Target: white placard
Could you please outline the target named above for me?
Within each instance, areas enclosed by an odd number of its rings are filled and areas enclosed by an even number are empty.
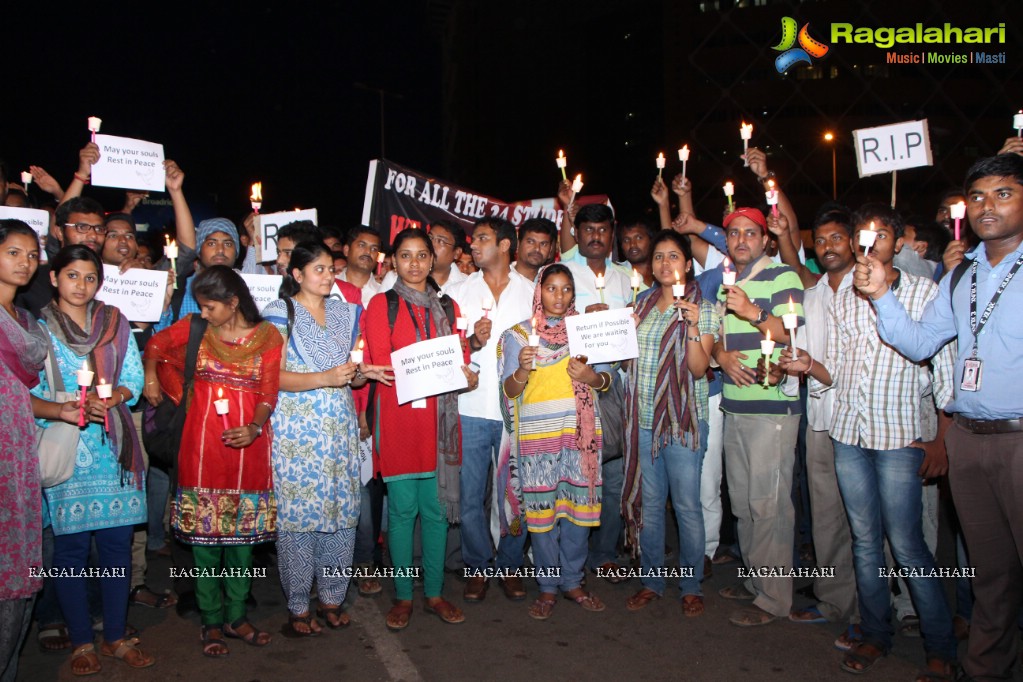
[[[277,257],[277,233],[280,228],[294,222],[308,220],[317,226],[317,209],[313,208],[292,211],[258,215],[256,219],[256,230],[259,240],[257,247],[257,261],[262,262],[268,262],[275,261]]]
[[[924,119],[853,131],[859,176],[863,177],[910,168],[933,165],[927,120]]]
[[[49,235],[50,215],[47,211],[38,209],[0,206],[0,219],[16,219],[25,222],[36,232],[40,240],[40,263],[47,263],[46,252],[46,241]]]
[[[159,270],[130,269],[121,275],[118,267],[104,264],[104,280],[96,295],[97,299],[119,308],[128,320],[134,322],[157,322],[161,318],[166,291],[169,281],[167,272]]]
[[[107,135],[96,135],[96,143],[100,149],[100,159],[92,168],[91,182],[94,186],[99,186],[164,192],[165,188],[164,153],[163,145],[146,141]]]
[[[279,292],[283,278],[279,275],[249,274],[242,273],[241,276],[248,287],[260,312],[270,303],[279,298]]]
[[[462,369],[463,361],[462,350],[458,335],[447,335],[416,343],[391,353],[391,363],[394,369],[396,391],[398,403],[403,404],[422,398],[467,388],[468,382]]]
[[[360,440],[359,448],[360,468],[360,481],[364,487],[373,477],[372,444],[372,437]]]
[[[632,318],[632,308],[623,308],[565,317],[565,319],[571,356],[585,355],[590,365],[629,359],[638,357],[638,348],[635,323]]]

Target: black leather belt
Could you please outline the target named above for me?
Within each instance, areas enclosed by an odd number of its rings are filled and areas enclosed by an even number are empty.
[[[1011,419],[989,420],[977,420],[968,418],[956,413],[954,416],[954,422],[963,428],[975,434],[998,434],[1019,432],[1023,432],[1023,419],[1017,418]]]

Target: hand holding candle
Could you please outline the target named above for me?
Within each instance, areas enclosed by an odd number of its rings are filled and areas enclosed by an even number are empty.
[[[567,166],[567,159],[564,155],[563,150],[559,150],[556,160],[557,167],[561,170],[563,180],[567,180],[566,170]]]
[[[229,411],[229,399],[223,397],[223,389],[218,387],[217,396],[218,394],[218,399],[214,401],[216,413],[221,416],[224,431],[228,431],[229,427],[227,415]]]
[[[483,315],[483,319],[488,319],[489,312],[494,308],[495,302],[492,297],[488,297],[488,298],[484,300],[482,305]]]
[[[724,194],[727,200],[727,204],[729,212],[734,211],[734,205],[733,201],[734,191],[734,185],[731,181],[727,181],[723,187]]]
[[[581,174],[578,174],[572,183],[572,195],[571,199],[569,203],[574,203],[575,198],[577,194],[581,191],[584,185]]]
[[[730,267],[730,260],[726,257],[722,264],[723,268],[722,279],[723,286],[734,286],[736,282],[736,278],[737,272]]]
[[[377,275],[379,278],[382,274],[382,268],[386,255],[382,252],[378,252],[377,259]]]
[[[869,255],[869,251],[875,242],[877,234],[875,224],[872,220],[869,226],[869,230],[860,230],[858,236],[859,246],[865,248],[864,255]]]
[[[1023,108],[1017,112],[1013,117],[1013,126],[1017,131],[1017,138],[1023,138]]]
[[[251,185],[250,203],[253,212],[258,214],[262,203],[262,182],[256,182]]]
[[[350,359],[352,363],[359,365],[364,361],[364,342],[362,338],[359,338],[356,348],[350,351]]]
[[[798,325],[798,316],[795,310],[794,303],[790,295],[788,306],[788,312],[782,315],[783,325],[785,329],[789,331],[790,343],[790,347],[796,348],[796,332]]]
[[[765,193],[767,205],[770,206],[772,216],[777,217],[778,215],[778,207],[779,199],[777,190],[773,179],[768,180],[768,189]]]
[[[674,273],[676,281],[672,286],[672,295],[677,301],[685,297],[685,286],[681,282],[679,273],[676,269]],[[680,322],[683,318],[682,310],[678,309],[678,316]]]
[[[959,241],[961,236],[960,227],[961,221],[965,216],[966,207],[965,206],[965,202],[961,201],[949,207],[950,216],[954,221],[954,240]]]
[[[774,351],[775,343],[771,338],[770,330],[768,330],[765,339],[761,341],[761,350],[764,357],[765,376],[764,381],[764,386],[768,387],[770,384],[769,380],[770,376],[770,358]]]
[[[663,171],[667,162],[662,151],[658,156],[655,161],[658,172],[658,177],[661,178]]]

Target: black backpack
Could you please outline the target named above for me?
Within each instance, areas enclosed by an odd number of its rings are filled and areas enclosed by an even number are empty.
[[[142,440],[148,454],[150,464],[164,471],[170,471],[176,464],[181,441],[186,412],[186,403],[196,365],[199,346],[208,324],[200,315],[196,314],[191,317],[184,369],[184,387],[180,404],[176,405],[167,397],[156,407],[147,404],[143,411],[142,430]]]

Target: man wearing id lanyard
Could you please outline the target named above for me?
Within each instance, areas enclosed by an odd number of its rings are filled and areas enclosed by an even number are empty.
[[[915,361],[927,358],[951,338],[958,338],[954,399],[944,408],[954,416],[946,436],[951,489],[968,548],[975,602],[964,669],[973,680],[1011,679],[1017,648],[1016,619],[1023,604],[1023,544],[1016,534],[1023,526],[1023,498],[1016,494],[1023,484],[1023,395],[1016,385],[1023,374],[1023,279],[1016,277],[1023,263],[1023,156],[1003,154],[976,162],[966,176],[967,211],[972,228],[981,240],[980,246],[940,282],[939,295],[925,309],[919,322],[912,321],[886,285],[883,269],[873,257],[858,256],[853,285],[874,301],[881,338]]]

